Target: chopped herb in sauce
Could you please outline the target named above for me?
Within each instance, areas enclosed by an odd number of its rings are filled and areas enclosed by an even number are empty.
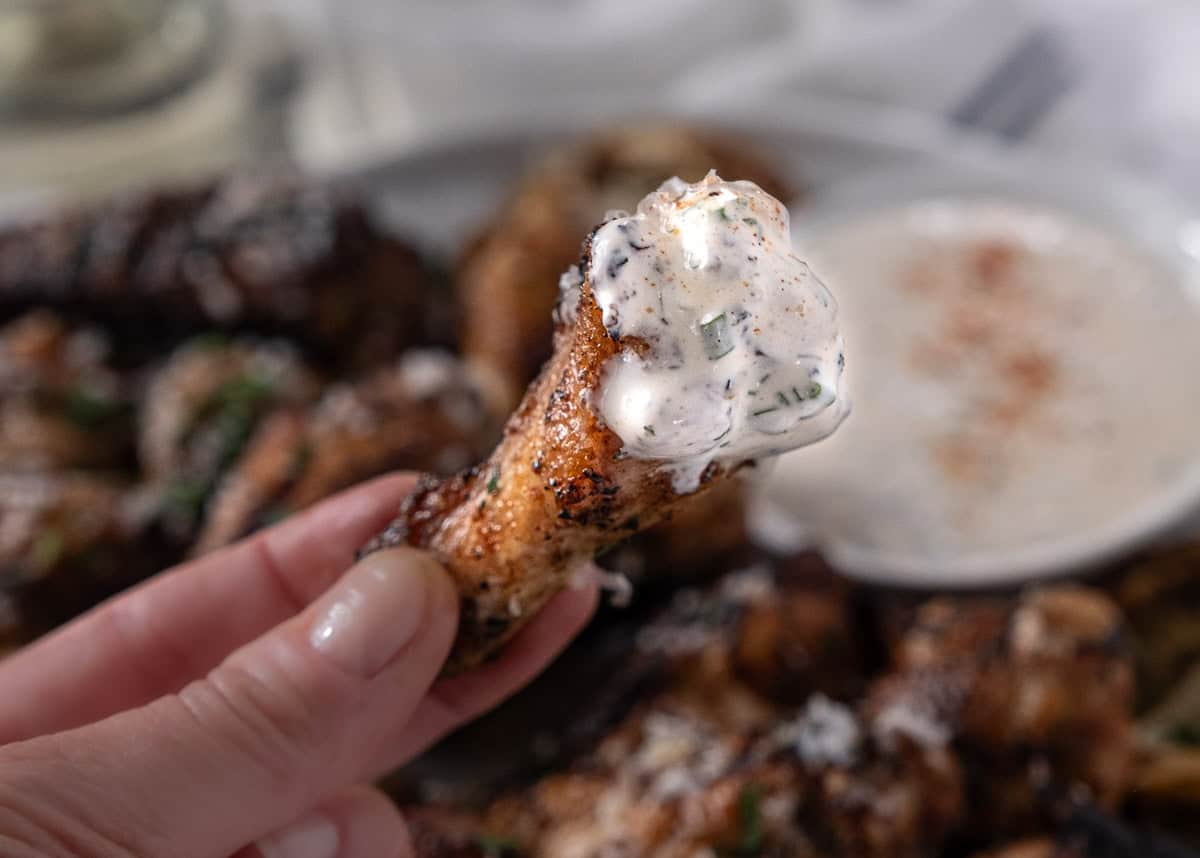
[[[620,437],[629,456],[670,462],[672,486],[679,494],[695,490],[714,461],[752,461],[768,449],[807,444],[830,433],[845,414],[833,365],[840,342],[833,314],[823,310],[814,293],[822,287],[791,249],[786,213],[780,204],[750,183],[725,182],[712,173],[692,186],[674,178],[641,202],[635,214],[618,217],[597,229],[590,239],[590,259],[597,260],[592,292],[610,336],[619,323],[622,344],[631,339],[645,348],[628,349],[606,369],[599,410],[605,423]],[[814,376],[825,384],[820,403],[799,404],[792,388],[802,397]],[[615,280],[604,276],[610,261],[629,256]],[[629,249],[631,236],[651,245],[655,252],[638,254]],[[790,358],[798,344],[814,349],[812,353]],[[776,416],[750,422],[752,408],[758,408],[755,417],[779,410]],[[773,372],[769,388],[758,380]],[[794,310],[800,305],[815,310],[802,314]]]
[[[700,324],[700,329],[704,344],[705,354],[710,361],[718,360],[733,351],[734,344],[726,314],[722,313],[707,321]]]
[[[486,487],[488,494],[494,494],[498,491],[501,471],[498,465],[493,470]]]

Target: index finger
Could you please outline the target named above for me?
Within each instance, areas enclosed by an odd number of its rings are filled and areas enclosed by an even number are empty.
[[[296,613],[323,592],[353,563],[355,552],[391,518],[416,481],[411,474],[383,477],[337,496],[255,537],[164,573],[106,603],[0,663],[0,744],[79,726],[176,691],[214,668],[231,652]]]

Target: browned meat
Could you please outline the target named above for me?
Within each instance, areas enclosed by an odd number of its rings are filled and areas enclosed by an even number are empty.
[[[560,317],[554,354],[509,421],[500,444],[485,463],[450,479],[424,479],[390,527],[364,550],[368,551],[404,543],[428,549],[450,570],[463,597],[459,635],[447,669],[454,672],[478,663],[492,654],[565,585],[572,569],[601,550],[665,518],[687,498],[675,492],[670,474],[653,462],[623,456],[621,439],[602,423],[587,402],[599,387],[604,366],[621,351],[638,346],[610,338],[591,290],[586,260],[583,281],[573,318]],[[736,469],[713,464],[702,477],[700,493],[729,478]]]
[[[490,838],[480,834],[483,829],[483,824],[476,814],[431,806],[411,809],[405,816],[415,855],[419,858],[516,858],[507,839],[499,837]]]
[[[177,543],[188,544],[201,524],[210,499],[224,473],[237,462],[260,421],[277,408],[303,406],[315,400],[321,390],[317,378],[301,363],[291,348],[278,342],[262,343],[205,339],[182,346],[151,380],[142,405],[139,444],[140,461],[144,474],[161,495],[161,524]]]
[[[971,818],[975,830],[1011,834],[1044,826],[1043,797],[1067,790],[1086,793],[1100,807],[1113,808],[1129,787],[1133,761],[1132,731],[1133,661],[1124,643],[1122,620],[1114,603],[1096,591],[1070,585],[1028,592],[1016,601],[984,599],[936,599],[921,607],[912,628],[896,647],[900,672],[877,682],[868,703],[878,728],[881,719],[897,731],[929,741],[954,741],[964,756],[970,776]]]
[[[1158,743],[1146,749],[1140,760],[1127,809],[1142,824],[1156,830],[1168,832],[1200,850],[1200,750],[1193,741],[1192,731],[1187,731],[1173,743]],[[1190,740],[1186,745],[1178,740]]]
[[[637,671],[646,660],[658,660],[667,670],[657,692],[646,696],[570,767],[493,801],[480,816],[435,814],[421,824],[446,832],[439,839],[426,834],[427,856],[460,854],[432,844],[508,843],[514,854],[531,858],[726,855],[898,858],[933,856],[948,832],[960,822],[963,803],[960,772],[950,748],[878,740],[851,708],[816,693],[797,709],[770,702],[741,681],[736,652],[747,618],[791,589],[795,600],[825,572],[809,558],[783,569],[781,584],[763,567],[727,576],[708,591],[682,590],[664,615],[638,630],[636,652],[625,670]],[[803,639],[807,630],[788,630]]]
[[[43,470],[48,468],[113,467],[129,465],[133,457],[133,409],[124,380],[107,366],[108,340],[96,329],[70,326],[49,312],[32,312],[0,328],[0,470]]]
[[[48,220],[0,233],[0,317],[30,306],[52,307],[105,322],[117,333],[122,350],[145,354],[178,336],[216,329],[288,334],[344,368],[382,363],[405,347],[433,337],[427,321],[445,316],[429,312],[431,299],[426,275],[414,252],[376,228],[356,195],[349,188],[309,183],[288,169],[259,169],[201,187],[127,196],[90,210],[62,214]]]
[[[1200,664],[1200,621],[1196,609],[1200,602],[1200,544],[1192,543],[1157,552],[1141,559],[1115,577],[1110,586],[1111,592],[1128,619],[1138,642],[1140,675],[1139,696],[1143,707],[1157,703],[1192,665]]]
[[[894,747],[874,747],[868,743],[859,760],[849,767],[830,767],[820,779],[820,796],[813,814],[815,827],[827,829],[835,848],[832,854],[868,858],[917,858],[937,854],[948,834],[962,824],[965,800],[960,762],[948,747],[903,742]]]
[[[744,504],[747,487],[738,479],[723,482],[696,496],[684,499],[668,519],[621,544],[596,559],[602,568],[625,575],[641,591],[690,583],[696,585],[710,580],[720,573],[740,565],[754,552],[748,542]]]
[[[64,621],[158,569],[163,556],[152,544],[140,539],[145,523],[135,496],[128,494],[124,486],[95,477],[74,475],[0,474],[0,599],[6,599],[7,609],[0,605],[0,628],[8,626],[11,636],[26,639]]]
[[[535,168],[521,183],[493,221],[467,251],[460,264],[457,285],[463,307],[463,345],[465,357],[499,376],[504,397],[500,407],[510,411],[552,350],[551,312],[558,297],[560,274],[579,259],[582,240],[610,209],[632,210],[639,200],[673,175],[696,182],[714,167],[720,173],[754,181],[770,194],[787,201],[792,195],[774,169],[758,158],[744,141],[672,125],[635,127],[602,133],[555,153]]]
[[[836,699],[849,700],[862,692],[863,663],[860,642],[856,636],[850,587],[813,554],[787,561],[771,596],[750,602],[741,618],[733,650],[735,668],[740,678],[769,699],[787,703],[800,703],[816,691]]]
[[[1015,843],[985,852],[976,854],[973,858],[1078,858],[1058,849],[1052,840],[1041,838],[1036,838]]]
[[[378,371],[358,384],[340,384],[327,391],[319,403],[307,413],[296,409],[276,412],[261,424],[236,466],[224,476],[207,513],[205,527],[194,549],[198,554],[229,543],[355,483],[399,468],[447,474],[480,460],[495,439],[500,421],[484,409],[485,398],[456,359],[443,352],[422,351],[410,353],[393,368]]]

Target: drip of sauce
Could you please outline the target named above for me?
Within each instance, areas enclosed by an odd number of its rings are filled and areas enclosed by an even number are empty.
[[[714,172],[694,185],[673,178],[643,200],[633,215],[616,213],[591,237],[591,286],[609,334],[627,347],[607,366],[598,399],[598,414],[621,439],[629,456],[662,462],[671,472],[676,492],[694,492],[711,462],[736,464],[808,445],[833,433],[849,411],[842,383],[843,347],[837,326],[837,307],[832,295],[791,247],[788,210],[750,181],[722,181]],[[578,278],[566,277],[564,307],[571,307],[570,290]]]

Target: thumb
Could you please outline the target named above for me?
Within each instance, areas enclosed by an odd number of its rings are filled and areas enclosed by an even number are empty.
[[[367,556],[307,610],[234,653],[206,678],[149,705],[76,730],[31,740],[0,751],[0,844],[7,825],[20,827],[21,842],[99,844],[84,855],[228,856],[247,843],[294,820],[328,796],[361,778],[382,755],[384,739],[409,718],[440,671],[455,635],[458,599],[447,573],[427,554],[408,549],[396,549]]]
[[[374,789],[360,786],[344,791],[283,829],[261,839],[256,844],[237,853],[233,858],[411,858],[414,849],[407,828],[397,808],[385,795]]]

